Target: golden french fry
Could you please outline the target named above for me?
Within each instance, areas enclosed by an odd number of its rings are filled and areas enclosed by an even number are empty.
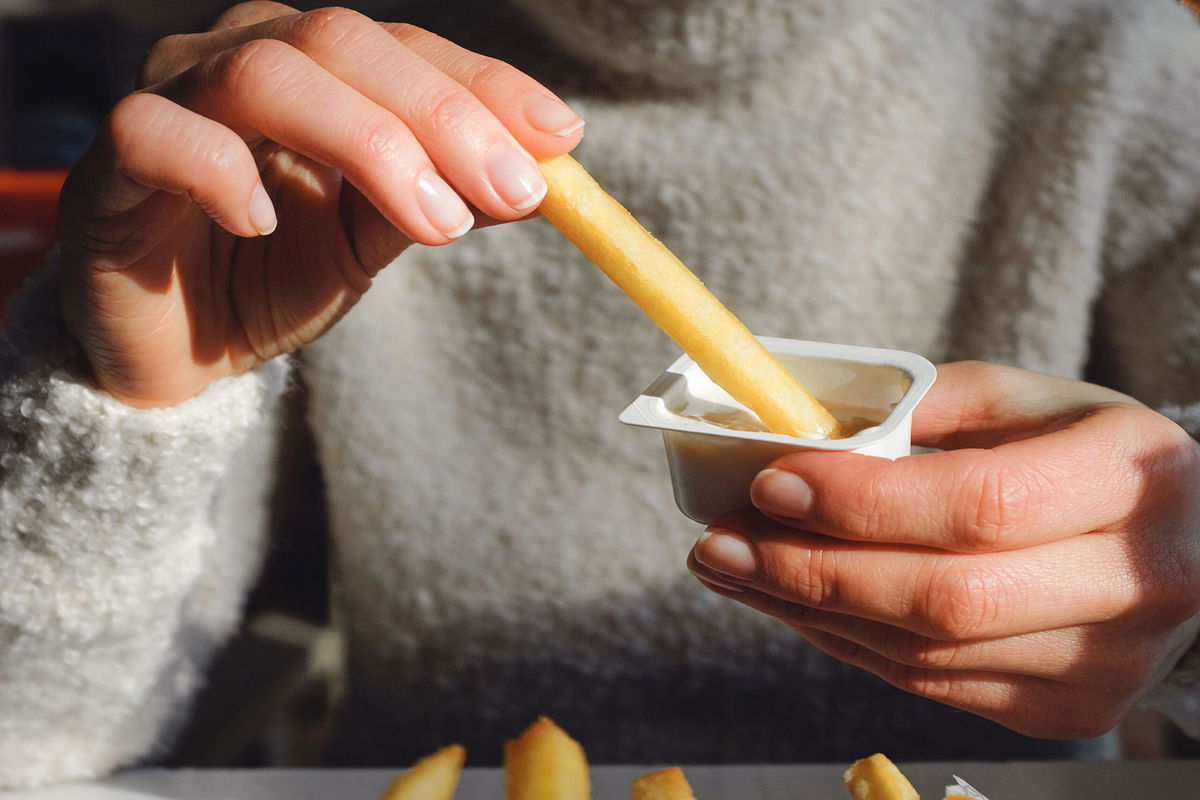
[[[455,793],[465,758],[465,749],[459,745],[449,745],[419,760],[409,769],[397,777],[381,795],[379,800],[452,800]]]
[[[854,800],[919,800],[919,795],[911,784],[894,763],[882,754],[876,754],[867,758],[858,760],[847,769],[844,775],[844,781]]]
[[[506,796],[508,800],[590,800],[590,782],[585,752],[581,746],[548,718],[540,717],[525,730],[517,739],[506,742],[504,752],[504,765]]]
[[[632,786],[632,800],[695,800],[694,793],[681,768],[677,767],[669,767],[643,775],[635,779]]]
[[[700,367],[714,381],[738,401],[756,413],[771,432],[810,438],[840,438],[843,434],[839,423],[700,281],[668,248],[648,233],[624,207],[604,191],[579,163],[569,156],[560,156],[540,164],[549,189],[538,210],[646,312]]]

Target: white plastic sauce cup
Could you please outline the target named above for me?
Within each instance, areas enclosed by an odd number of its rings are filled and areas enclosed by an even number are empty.
[[[910,454],[911,413],[936,379],[936,367],[922,356],[903,351],[765,337],[758,338],[822,403],[830,407],[858,409],[879,423],[842,439],[812,440],[758,431],[731,429],[711,424],[695,417],[748,411],[708,378],[686,354],[669,367],[620,414],[620,422],[662,430],[676,502],[683,514],[704,524],[725,512],[750,505],[749,487],[754,477],[773,460],[788,453],[808,449],[845,451],[892,459]]]

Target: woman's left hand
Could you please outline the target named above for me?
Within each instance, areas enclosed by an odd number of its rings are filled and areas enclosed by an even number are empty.
[[[710,589],[782,620],[821,651],[870,671],[902,689],[981,715],[1029,736],[1084,739],[1110,730],[1130,706],[1174,666],[1200,629],[1200,448],[1180,427],[1131,398],[1097,386],[988,364],[958,363],[939,367],[939,380],[914,416],[913,442],[943,451],[890,461],[852,454],[809,451],[781,457],[756,478],[751,494],[757,510],[737,512],[717,520],[693,548],[688,567]]]

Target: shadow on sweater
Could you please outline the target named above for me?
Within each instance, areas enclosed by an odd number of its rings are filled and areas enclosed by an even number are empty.
[[[327,762],[339,766],[389,766],[408,763],[452,741],[466,746],[472,766],[494,766],[500,763],[502,745],[539,714],[551,717],[583,745],[594,764],[844,763],[880,751],[901,761],[1071,759],[1104,755],[1104,740],[1048,741],[1022,736],[990,721],[902,692],[870,674],[827,657],[787,630],[772,642],[770,663],[749,663],[739,655],[755,636],[715,634],[709,651],[680,662],[678,653],[648,661],[596,661],[588,668],[547,654],[564,651],[550,647],[513,657],[492,657],[483,646],[471,666],[432,680],[395,682],[390,686],[364,680],[350,689],[342,716],[353,724],[336,726]],[[579,608],[581,624],[607,625],[655,612],[675,593],[703,591],[690,576],[682,575],[672,585],[631,592],[600,614]],[[481,619],[457,633],[461,642],[489,641],[491,620]],[[462,654],[427,651],[425,663],[462,664]],[[689,623],[703,628],[703,618]]]

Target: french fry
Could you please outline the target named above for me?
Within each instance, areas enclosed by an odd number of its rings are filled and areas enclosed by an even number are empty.
[[[780,363],[668,248],[648,233],[624,207],[604,191],[575,159],[563,155],[540,164],[549,189],[538,210],[619,286],[666,333],[724,390],[759,416],[769,431],[807,438],[840,438],[843,434],[839,423]]]
[[[379,800],[452,800],[458,784],[465,757],[465,749],[459,745],[449,745],[419,760],[409,769],[397,777],[381,795]]]
[[[920,800],[918,793],[892,761],[882,754],[876,754],[867,758],[858,760],[847,769],[844,775],[844,781],[854,800]]]
[[[632,786],[632,800],[695,800],[694,793],[681,768],[677,767],[670,767],[643,775],[635,779]]]
[[[585,752],[581,746],[548,718],[540,717],[525,730],[517,739],[506,742],[504,752],[504,769],[507,800],[590,800],[590,782]]]

